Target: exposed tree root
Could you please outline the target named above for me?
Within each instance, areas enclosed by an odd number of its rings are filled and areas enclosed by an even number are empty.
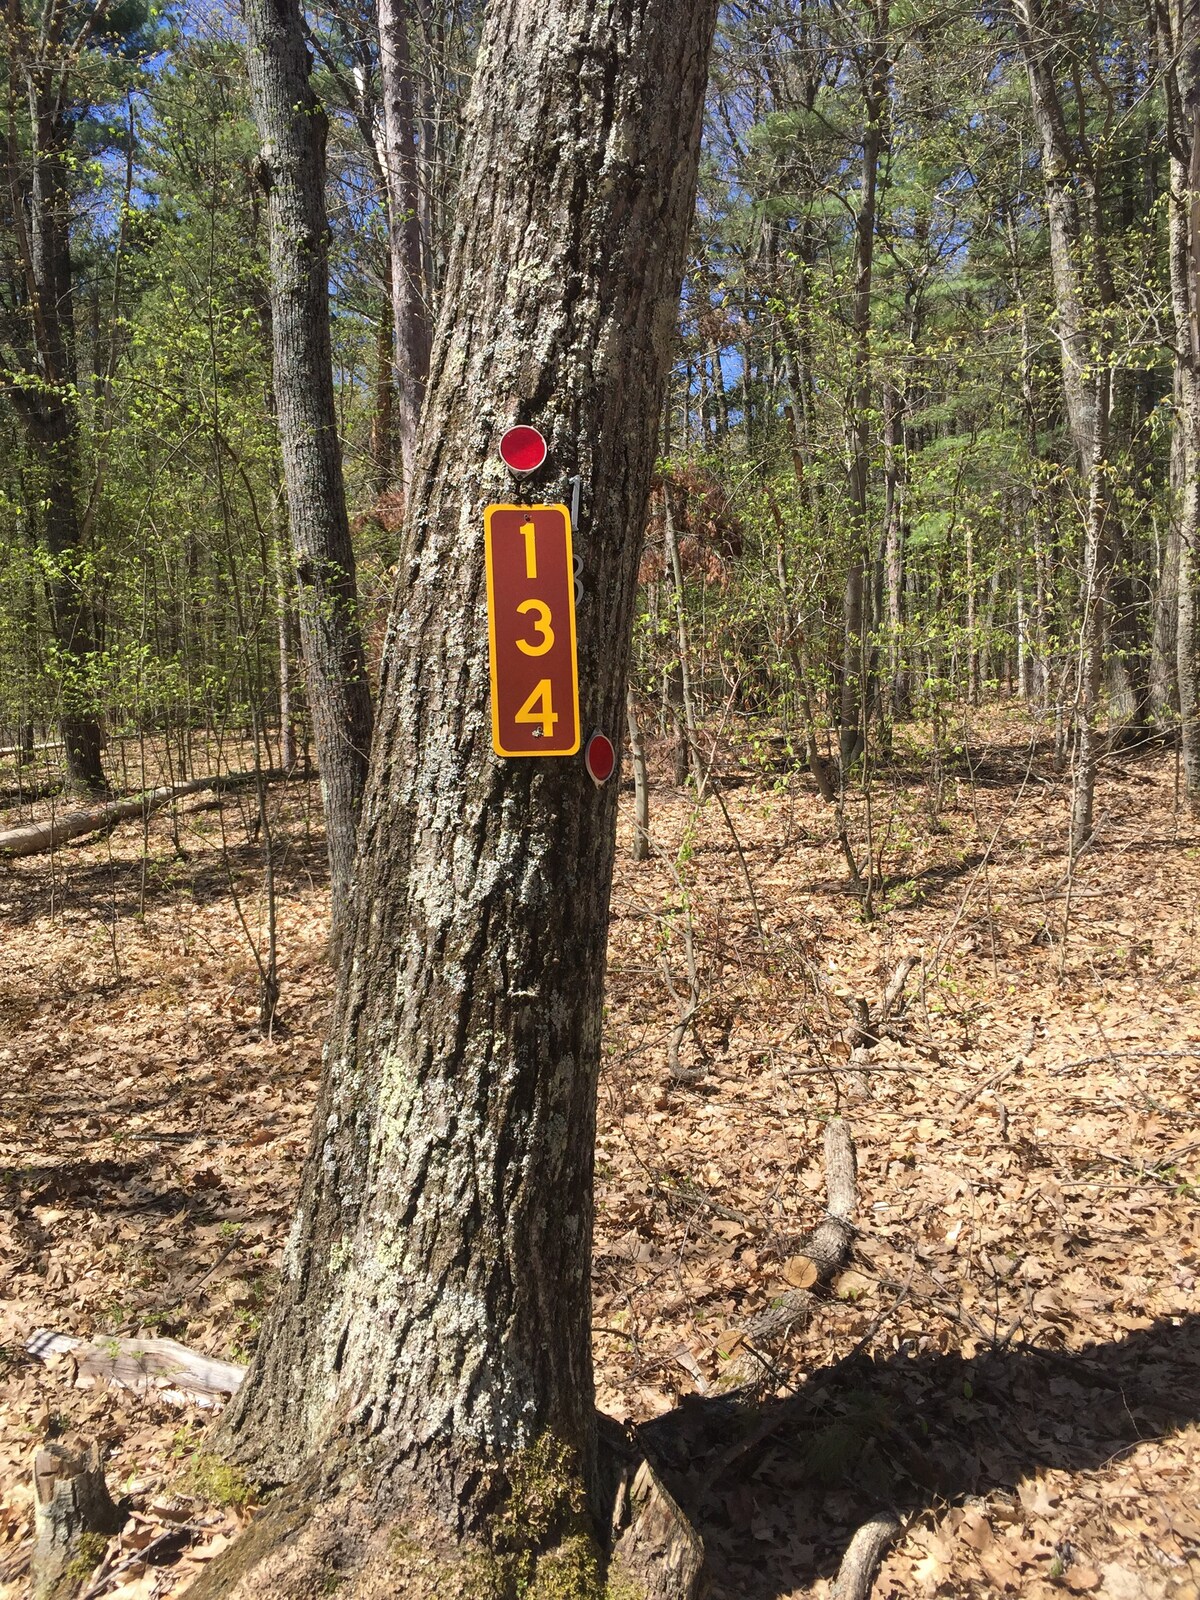
[[[647,1462],[634,1459],[615,1424],[601,1427],[602,1479],[617,1490],[605,1509],[604,1551],[584,1511],[584,1497],[563,1480],[556,1506],[540,1484],[531,1505],[522,1504],[519,1489],[498,1507],[484,1538],[459,1541],[425,1511],[413,1514],[334,1469],[315,1463],[271,1500],[245,1533],[211,1563],[187,1591],[188,1600],[319,1600],[335,1590],[341,1600],[516,1600],[519,1594],[533,1600],[699,1600],[705,1551],[700,1538]],[[552,1453],[541,1458],[553,1471],[559,1460]]]
[[[881,1512],[872,1517],[856,1531],[845,1553],[830,1595],[830,1600],[867,1600],[872,1590],[877,1571],[884,1554],[901,1527],[899,1521],[889,1513]]]

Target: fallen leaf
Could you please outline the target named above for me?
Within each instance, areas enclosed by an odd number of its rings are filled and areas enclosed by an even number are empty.
[[[841,1274],[835,1282],[834,1291],[838,1299],[853,1301],[873,1292],[875,1288],[875,1280],[854,1269],[849,1269]]]
[[[1066,1586],[1072,1593],[1081,1594],[1090,1593],[1099,1587],[1101,1580],[1101,1574],[1092,1567],[1074,1562],[1063,1574],[1063,1580]]]

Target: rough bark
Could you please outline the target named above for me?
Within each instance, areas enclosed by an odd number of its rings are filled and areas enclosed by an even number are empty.
[[[377,498],[392,490],[394,482],[394,379],[392,277],[389,257],[385,259],[385,284],[386,302],[382,307],[376,333],[376,358],[375,391],[369,443],[372,488]]]
[[[618,784],[595,789],[579,759],[499,760],[492,751],[482,538],[484,505],[513,493],[494,451],[499,430],[515,419],[536,424],[550,441],[550,463],[528,493],[546,499],[580,473],[588,511],[580,541],[589,598],[578,619],[583,724],[615,727],[623,710],[640,547],[695,182],[702,100],[716,0],[510,0],[490,8],[481,45],[457,223],[404,533],[398,594],[385,643],[378,731],[363,812],[358,872],[314,1128],[279,1293],[250,1373],[225,1415],[218,1445],[268,1479],[291,1479],[304,1458],[348,1462],[378,1508],[421,1505],[456,1538],[489,1528],[524,1455],[550,1437],[589,1475],[595,1436],[590,1341],[593,1134]]]
[[[394,413],[405,489],[410,481],[420,415],[429,369],[431,337],[429,312],[423,295],[418,156],[415,119],[415,101],[405,0],[378,0],[378,16],[383,123],[383,163],[388,205],[390,284],[392,300]]]
[[[648,1600],[691,1600],[701,1592],[704,1554],[700,1538],[648,1462],[641,1462],[623,1499],[627,1499],[628,1509],[619,1504],[618,1513],[628,1517],[629,1525],[620,1535],[613,1552],[614,1591],[621,1593],[621,1585]]]
[[[336,936],[345,923],[352,880],[355,836],[371,742],[372,711],[357,609],[355,561],[350,536],[335,411],[328,301],[328,229],[324,192],[325,114],[314,95],[298,0],[244,0],[249,75],[254,113],[262,144],[259,175],[268,197],[275,393],[287,490],[302,652],[322,785],[331,875],[332,923]]]

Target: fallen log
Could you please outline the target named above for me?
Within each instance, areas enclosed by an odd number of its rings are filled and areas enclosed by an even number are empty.
[[[242,1382],[246,1368],[237,1364],[213,1359],[169,1339],[101,1338],[90,1343],[40,1328],[26,1344],[26,1353],[43,1361],[56,1354],[69,1354],[77,1367],[76,1385],[84,1387],[107,1383],[141,1392],[154,1389],[162,1399],[175,1403],[193,1402],[205,1406],[223,1405]]]
[[[26,857],[54,849],[70,840],[110,828],[123,821],[146,816],[176,800],[209,790],[220,791],[242,787],[255,783],[260,775],[254,771],[210,776],[145,791],[137,795],[62,812],[47,820],[22,825],[0,833],[0,858]],[[272,769],[261,774],[263,782],[275,782],[297,776],[308,776]]]
[[[838,1117],[828,1123],[825,1136],[826,1214],[802,1242],[800,1253],[811,1265],[811,1287],[791,1289],[746,1325],[743,1342],[720,1377],[722,1390],[760,1381],[770,1370],[770,1363],[758,1351],[758,1347],[786,1336],[795,1325],[808,1317],[817,1299],[812,1291],[826,1286],[841,1269],[850,1255],[856,1233],[852,1220],[857,1201],[857,1170],[855,1149],[848,1122]]]

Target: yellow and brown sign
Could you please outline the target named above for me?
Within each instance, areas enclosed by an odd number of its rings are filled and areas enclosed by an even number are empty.
[[[485,512],[485,552],[488,604],[493,745],[501,756],[564,756],[576,753],[580,745],[575,607],[575,581],[569,510],[564,505],[490,505]]]

